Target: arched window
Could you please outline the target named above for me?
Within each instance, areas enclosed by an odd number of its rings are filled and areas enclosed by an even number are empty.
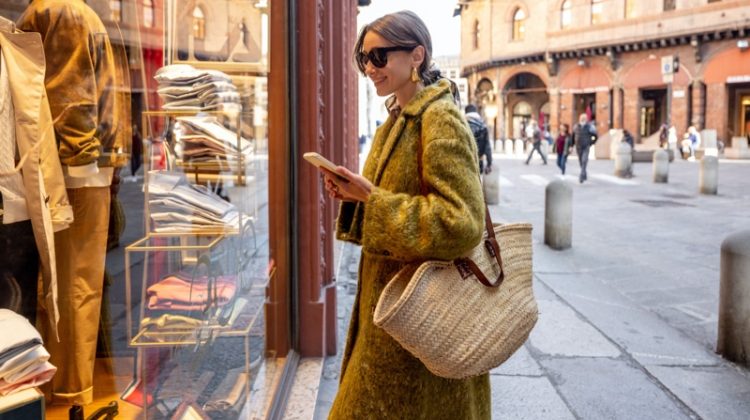
[[[193,11],[193,25],[192,32],[194,39],[201,40],[205,40],[206,28],[206,22],[205,15],[203,11],[200,7],[196,7]]]
[[[155,14],[153,0],[143,0],[143,23],[144,27],[148,28],[152,28],[154,26]]]
[[[569,27],[571,23],[572,17],[572,9],[570,0],[565,0],[561,6],[561,29],[565,29]]]
[[[473,30],[473,49],[477,49],[479,48],[480,36],[480,24],[478,20],[475,20]]]
[[[111,20],[115,22],[120,23],[122,20],[122,1],[120,0],[110,0],[109,5],[110,3],[111,15]]]
[[[604,0],[591,0],[591,24],[595,25],[603,22],[603,4]]]
[[[627,19],[634,18],[636,15],[636,0],[625,0],[625,18]]]
[[[524,10],[520,8],[517,8],[513,15],[513,25],[512,40],[519,41],[524,39],[525,31],[525,26],[526,14]]]

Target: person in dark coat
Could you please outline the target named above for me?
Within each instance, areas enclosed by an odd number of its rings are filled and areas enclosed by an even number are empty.
[[[329,415],[329,419],[491,419],[491,394],[488,374],[457,380],[437,376],[386,332],[374,324],[373,313],[385,285],[402,269],[416,267],[415,262],[431,259],[451,260],[463,255],[479,243],[483,235],[485,207],[478,169],[477,147],[462,112],[456,105],[455,86],[430,64],[432,50],[429,32],[420,18],[411,11],[386,15],[363,27],[354,48],[359,70],[372,81],[379,96],[390,96],[386,103],[391,115],[377,130],[361,176],[343,167],[337,167],[337,174],[349,180],[343,182],[333,173],[326,173],[325,185],[329,195],[342,201],[337,222],[337,238],[362,245],[358,287],[341,367],[340,385]],[[421,171],[417,156],[418,142],[422,142]],[[422,192],[420,179],[427,190]]]
[[[597,133],[595,127],[588,120],[588,116],[584,113],[579,116],[579,123],[574,127],[573,134],[573,143],[576,148],[576,152],[578,156],[581,170],[579,177],[579,182],[582,183],[587,180],[587,166],[590,147],[597,141]]]
[[[491,143],[489,139],[488,128],[478,113],[475,105],[470,104],[465,107],[466,118],[477,145],[479,160],[480,173],[490,173],[492,170],[492,154]],[[484,163],[486,159],[486,167]]]

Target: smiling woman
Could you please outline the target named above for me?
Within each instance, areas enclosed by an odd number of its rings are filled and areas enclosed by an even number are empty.
[[[414,12],[404,11],[386,15],[363,27],[355,45],[354,58],[360,71],[372,81],[379,96],[388,96],[389,117],[377,130],[362,175],[355,174],[340,166],[336,171],[352,182],[342,183],[332,176],[326,176],[326,188],[331,196],[343,200],[337,222],[337,238],[362,245],[358,294],[354,306],[341,369],[341,383],[330,413],[331,419],[370,418],[489,419],[490,415],[490,396],[489,377],[485,374],[462,380],[448,379],[437,376],[386,332],[374,324],[373,313],[384,287],[396,273],[426,259],[453,260],[478,244],[482,234],[484,219],[483,199],[479,179],[476,144],[456,103],[457,90],[432,63],[432,41],[424,22]]]

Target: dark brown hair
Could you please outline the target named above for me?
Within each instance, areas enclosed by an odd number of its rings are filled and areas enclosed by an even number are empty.
[[[385,15],[362,27],[354,47],[354,60],[360,72],[364,75],[365,70],[356,60],[357,53],[362,51],[365,35],[371,30],[395,46],[412,47],[423,46],[425,51],[424,60],[418,69],[420,77],[425,85],[433,84],[442,77],[439,70],[432,62],[432,43],[429,31],[420,17],[415,12],[405,10]]]

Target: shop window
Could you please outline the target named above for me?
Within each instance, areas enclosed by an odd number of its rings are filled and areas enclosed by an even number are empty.
[[[561,28],[564,29],[570,27],[572,18],[572,8],[570,0],[566,0],[562,3],[561,10]]]
[[[193,11],[193,23],[192,34],[195,40],[204,40],[206,32],[206,20],[205,15],[203,11],[200,7],[196,7]]]
[[[664,0],[664,4],[663,9],[664,11],[668,11],[675,10],[676,8],[676,0]]]
[[[636,15],[636,0],[625,0],[625,18],[627,19],[634,18]]]
[[[111,0],[110,2],[111,16],[111,20],[118,23],[122,21],[122,1],[120,0]]]
[[[525,31],[525,26],[526,14],[524,10],[519,7],[516,10],[513,15],[512,32],[512,40],[516,41],[520,41],[524,39]]]
[[[143,0],[143,23],[144,27],[151,28],[154,26],[155,14],[153,0]]]
[[[480,24],[478,20],[475,20],[474,24],[473,33],[473,49],[476,49],[475,50],[479,48],[480,32]]]
[[[591,0],[591,25],[595,25],[603,22],[603,11],[604,7],[603,6],[604,0]]]

